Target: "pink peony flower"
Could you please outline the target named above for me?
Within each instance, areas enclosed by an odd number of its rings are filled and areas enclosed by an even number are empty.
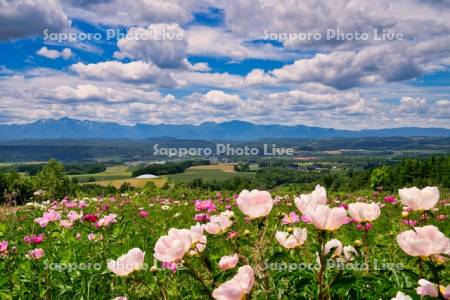
[[[117,222],[116,217],[118,216],[115,214],[109,214],[98,220],[98,222],[94,225],[97,227],[108,227],[112,224]]]
[[[39,218],[36,218],[35,221],[37,223],[42,227],[45,227],[49,224],[47,223],[54,222],[60,220],[61,216],[59,213],[54,210],[51,209],[43,214],[43,216]]]
[[[45,235],[42,233],[38,235],[29,235],[24,237],[24,239],[23,239],[26,244],[38,244],[42,243],[45,238]]]
[[[421,190],[416,187],[411,188],[404,188],[399,190],[400,199],[403,205],[405,205],[409,208],[413,210],[429,210],[435,206],[439,200],[439,191],[437,187],[426,187]]]
[[[57,221],[61,219],[61,216],[57,211],[53,210],[49,210],[48,212],[44,213],[44,216],[42,216],[48,220],[48,222],[53,222]]]
[[[85,216],[84,214],[83,220],[86,221],[93,223],[97,221],[98,217],[96,215],[92,214],[86,214]]]
[[[329,255],[333,250],[331,257],[333,258],[338,257],[342,254],[343,250],[343,247],[342,242],[336,239],[332,239],[326,243],[322,252],[325,256]]]
[[[347,216],[345,218],[344,224],[349,224],[355,222],[353,219]]]
[[[139,216],[142,218],[146,218],[150,215],[149,214],[148,212],[144,210],[140,210],[139,212]]]
[[[119,276],[126,276],[131,273],[137,270],[141,269],[144,263],[145,253],[138,248],[133,248],[125,254],[121,256],[116,260],[108,260],[107,268],[114,273]]]
[[[237,204],[240,210],[247,216],[251,219],[267,216],[271,212],[273,205],[273,200],[269,192],[265,191],[252,190],[250,193],[248,190],[243,190],[239,195],[237,200]]]
[[[393,196],[387,196],[384,198],[384,202],[393,204],[396,203],[397,199]]]
[[[177,266],[178,267],[177,263],[169,262],[162,262],[161,267],[162,269],[166,269],[172,271],[174,274],[177,270]]]
[[[312,208],[308,209],[306,213],[311,220],[311,223],[317,228],[321,230],[333,231],[339,229],[346,221],[346,210],[341,207],[331,208],[326,205],[317,205]]]
[[[237,265],[238,261],[238,255],[236,254],[228,256],[222,256],[218,264],[219,268],[223,271],[234,268]]]
[[[192,245],[192,238],[189,230],[170,229],[167,235],[160,237],[156,243],[154,249],[154,257],[158,260],[162,262],[175,262],[181,259],[190,249]]]
[[[194,220],[197,222],[208,222],[210,220],[210,216],[206,214],[202,214],[204,213],[200,214],[196,214],[194,217]]]
[[[232,239],[237,237],[238,236],[238,232],[236,231],[230,231],[227,236],[228,239]]]
[[[312,193],[308,194],[301,194],[300,197],[295,197],[294,202],[298,210],[302,212],[302,214],[306,214],[306,211],[311,208],[318,205],[326,205],[327,201],[327,196],[325,188],[319,185],[317,185]]]
[[[60,225],[65,228],[70,228],[74,225],[73,221],[69,220],[60,220]]]
[[[414,230],[409,230],[401,233],[396,237],[397,242],[401,248],[404,252],[411,256],[423,256],[438,255],[446,253],[450,248],[450,239],[445,236],[438,228],[432,225],[428,225],[423,227],[414,227]]]
[[[438,221],[444,221],[448,219],[448,216],[447,215],[439,214],[441,215],[437,215],[436,218]]]
[[[48,219],[41,217],[40,218],[36,218],[35,221],[35,222],[39,224],[39,226],[43,228],[47,226],[49,222]]]
[[[254,276],[255,278],[253,267],[246,265],[239,268],[238,272],[233,278],[226,282],[222,284],[217,288],[213,291],[212,295],[214,299],[221,300],[240,300],[245,299],[245,295],[249,294],[254,283]]]
[[[26,256],[28,259],[37,260],[38,260],[44,256],[44,250],[41,248],[37,248],[29,251],[28,252]]]
[[[347,210],[349,207],[350,206],[346,203],[343,203],[339,204],[339,207],[342,207]]]
[[[90,233],[87,235],[88,239],[88,240],[93,241],[99,241],[103,240],[103,236],[101,234],[97,235],[93,233]]]
[[[434,298],[440,297],[439,296],[439,292],[441,293],[445,300],[446,299],[450,299],[450,285],[446,287],[439,285],[435,284],[429,281],[424,279],[421,279],[417,282],[419,283],[419,287],[417,287],[416,291],[418,295],[423,296],[428,296]]]
[[[71,221],[75,221],[80,219],[82,217],[82,213],[80,213],[80,214],[75,211],[71,210],[73,211],[69,211],[68,215],[67,213],[67,218]]]
[[[4,241],[0,242],[0,254],[2,255],[6,255],[8,251],[8,244],[9,244],[7,240],[2,240]]]
[[[78,208],[83,209],[87,207],[86,202],[84,200],[80,200],[78,203]]]
[[[344,246],[343,249],[343,253],[346,261],[351,261],[354,256],[358,256],[358,253],[356,249],[352,246]]]
[[[208,224],[203,225],[203,228],[210,234],[219,234],[225,232],[228,228],[232,226],[233,222],[229,219],[228,215],[224,212],[223,212],[219,215],[215,215],[210,217],[210,222],[206,223]]]
[[[403,219],[402,222],[403,224],[413,227],[417,224],[417,221],[413,220]]]
[[[292,235],[287,232],[278,231],[275,235],[276,240],[284,247],[288,249],[291,249],[302,246],[306,240],[307,236],[307,231],[306,229],[294,228]]]
[[[212,200],[206,200],[202,201],[200,200],[196,200],[194,204],[196,212],[197,211],[205,211],[212,212],[216,210],[216,207]]]
[[[380,208],[378,204],[374,203],[366,204],[368,203],[357,202],[359,203],[353,203],[349,204],[348,211],[349,215],[357,222],[371,222],[375,220],[380,216],[381,212]]]
[[[195,226],[191,226],[189,233],[191,237],[191,246],[190,255],[195,255],[200,253],[203,252],[206,246],[207,241],[207,237],[203,234],[203,227],[201,224],[197,223]]]
[[[391,298],[391,300],[413,300],[412,297],[409,296],[400,291],[398,291],[395,298]]]
[[[282,220],[282,223],[285,225],[293,224],[299,222],[300,220],[299,216],[294,212],[290,212],[290,213],[285,215]]]
[[[310,217],[306,215],[303,215],[300,217],[301,221],[302,221],[307,224],[310,224],[311,223],[311,219]]]

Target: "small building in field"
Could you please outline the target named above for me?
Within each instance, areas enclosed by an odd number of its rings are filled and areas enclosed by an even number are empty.
[[[152,179],[159,178],[159,176],[151,174],[143,174],[136,177],[138,179]]]

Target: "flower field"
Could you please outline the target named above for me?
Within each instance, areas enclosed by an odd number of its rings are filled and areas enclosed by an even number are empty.
[[[355,194],[328,194],[323,187],[317,186],[314,191],[306,191],[299,195],[276,195],[266,191],[212,192],[185,189],[165,190],[143,188],[134,194],[124,194],[113,197],[82,198],[40,203],[31,203],[17,210],[2,213],[0,224],[0,299],[428,299],[450,299],[450,228],[448,219],[450,208],[447,194],[435,187],[401,189],[394,196],[380,191]]]

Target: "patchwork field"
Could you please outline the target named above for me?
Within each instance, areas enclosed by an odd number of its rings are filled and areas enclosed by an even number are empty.
[[[129,178],[125,179],[106,180],[102,180],[94,182],[95,184],[103,186],[112,186],[116,188],[120,188],[124,183],[127,183],[134,187],[138,188],[143,187],[148,183],[146,182],[153,182],[158,187],[163,187],[167,180],[167,177],[158,177],[160,178],[150,179]],[[93,184],[91,183],[85,183],[88,184]]]
[[[123,179],[132,177],[131,176],[131,172],[127,166],[123,165],[118,165],[120,166],[113,166],[107,167],[107,168],[104,172],[92,174],[71,175],[68,177],[73,178],[77,178],[81,181],[79,182],[86,181],[91,179],[95,179],[95,181],[112,180]]]
[[[234,172],[229,171],[229,167],[223,167],[221,166],[217,167],[213,165],[212,167],[206,166],[200,166],[192,167],[188,169],[183,173],[169,175],[168,177],[172,179],[176,183],[182,183],[191,182],[193,179],[200,178],[205,181],[222,180],[230,178],[236,176],[255,176],[254,172]]]

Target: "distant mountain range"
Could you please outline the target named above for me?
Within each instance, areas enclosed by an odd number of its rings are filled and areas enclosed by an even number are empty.
[[[72,119],[65,117],[58,120],[46,119],[27,124],[0,125],[0,140],[39,139],[82,139],[89,138],[112,139],[143,139],[164,137],[182,139],[220,140],[239,141],[262,139],[309,138],[356,137],[391,137],[395,136],[408,137],[418,136],[441,137],[450,137],[450,129],[440,128],[428,128],[410,127],[379,129],[370,129],[355,131],[297,125],[293,126],[275,125],[261,125],[240,121],[232,121],[220,123],[206,122],[199,125],[178,125],[162,124],[158,125],[138,124],[131,126],[114,123]]]

